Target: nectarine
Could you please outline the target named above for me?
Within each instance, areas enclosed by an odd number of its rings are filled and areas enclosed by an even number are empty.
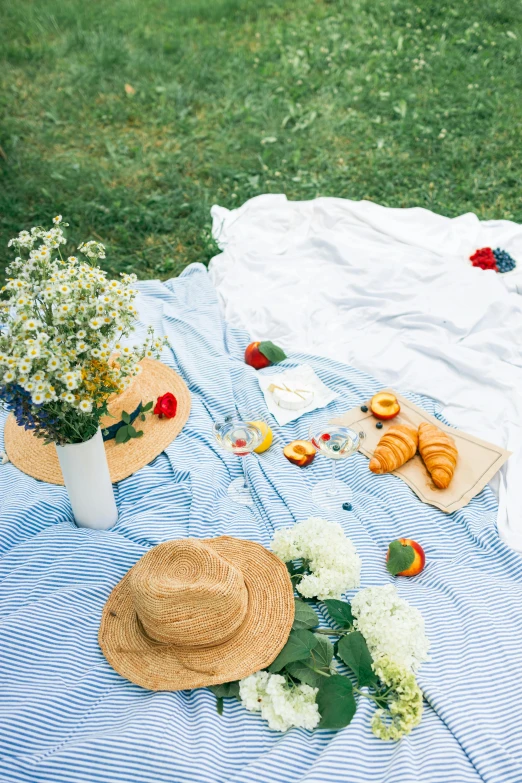
[[[303,440],[295,440],[285,446],[283,452],[286,458],[291,462],[301,467],[305,467],[311,463],[315,457],[316,451],[311,442]]]
[[[425,563],[425,554],[423,548],[415,541],[410,539],[400,538],[390,544],[386,558],[387,562],[387,570],[394,575],[401,576],[415,576],[423,570]]]
[[[275,345],[270,341],[257,341],[248,345],[245,351],[245,362],[256,369],[261,369],[284,360],[287,356],[282,349]]]

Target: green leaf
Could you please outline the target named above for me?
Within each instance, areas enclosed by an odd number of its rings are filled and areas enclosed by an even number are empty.
[[[389,572],[393,575],[396,575],[403,571],[408,569],[412,564],[415,558],[415,553],[413,547],[410,545],[404,545],[398,540],[391,542],[389,549],[389,555],[386,567]]]
[[[141,416],[140,417],[141,421],[145,421],[146,417],[143,413],[139,415]]]
[[[315,634],[317,640],[317,644],[311,651],[309,657],[305,660],[290,663],[285,666],[285,670],[293,677],[313,687],[319,687],[325,678],[325,676],[314,670],[318,670],[329,676],[330,674],[330,666],[333,656],[333,646],[326,636]]]
[[[345,636],[339,641],[338,648],[338,655],[345,664],[354,672],[361,687],[371,685],[377,682],[377,677],[372,668],[373,660],[364,637],[358,630]]]
[[[221,716],[223,712],[224,702],[223,698],[222,697],[218,697],[216,701],[216,705],[217,713]]]
[[[151,409],[153,405],[153,401],[149,401],[144,407],[143,405],[141,409],[143,413],[146,412]]]
[[[283,350],[270,341],[263,341],[259,343],[258,349],[271,363],[275,364],[280,362],[287,358]]]
[[[115,439],[116,443],[124,443],[128,441],[130,437],[127,430],[127,426],[121,426],[116,433]]]
[[[135,437],[142,437],[144,433],[140,430],[141,431],[137,431]]]
[[[286,644],[273,662],[267,669],[272,673],[277,673],[289,663],[296,661],[306,660],[309,656],[310,652],[317,644],[317,639],[315,635],[308,630],[292,630]]]
[[[133,425],[129,424],[127,427],[127,429],[128,433],[131,438],[137,437],[137,433]]]
[[[342,627],[347,628],[352,627],[354,620],[350,604],[341,600],[331,599],[323,601],[332,620]]]
[[[311,650],[310,657],[313,663],[313,668],[322,669],[328,671],[333,657],[334,652],[333,645],[330,641],[327,636],[323,635],[315,634],[317,641],[317,645]]]
[[[122,421],[127,424],[130,424],[130,416],[126,411],[122,411],[121,418]]]
[[[209,686],[209,688],[214,694],[218,698],[239,698],[239,681],[233,681],[217,685]]]
[[[322,683],[317,694],[316,699],[321,717],[319,728],[328,729],[340,729],[348,725],[351,721],[356,712],[357,706],[353,693],[352,685],[349,679],[341,675],[332,675]]]
[[[315,628],[318,624],[318,618],[316,612],[307,604],[301,600],[295,599],[295,611],[294,622],[292,628],[295,630]]]
[[[288,664],[285,668],[285,671],[294,678],[313,687],[319,688],[326,678],[322,675],[314,671],[304,662],[299,661]]]

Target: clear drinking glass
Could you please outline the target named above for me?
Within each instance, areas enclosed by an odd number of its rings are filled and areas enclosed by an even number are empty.
[[[337,461],[350,457],[357,450],[364,433],[359,433],[347,427],[330,425],[320,428],[316,425],[311,425],[309,432],[310,440],[320,453],[332,460],[332,479],[319,481],[312,489],[312,498],[315,504],[324,510],[341,510],[344,503],[352,503],[352,489],[346,484],[335,477]]]
[[[245,457],[261,444],[264,436],[255,423],[263,420],[259,415],[253,416],[242,414],[230,414],[221,422],[215,422],[213,429],[214,436],[221,447],[227,451],[241,457]],[[228,495],[236,502],[243,505],[254,505],[245,465],[243,461],[243,470],[244,476],[233,480],[228,489]]]

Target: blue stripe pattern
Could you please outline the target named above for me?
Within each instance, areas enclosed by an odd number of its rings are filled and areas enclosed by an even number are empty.
[[[11,463],[0,469],[0,783],[436,783],[522,783],[522,734],[518,712],[522,699],[522,557],[502,544],[496,531],[496,501],[488,487],[459,512],[448,515],[421,503],[406,485],[394,476],[377,477],[369,472],[366,458],[357,454],[339,465],[339,474],[354,490],[354,511],[334,514],[362,556],[362,587],[391,581],[384,567],[388,542],[403,535],[421,542],[427,554],[427,566],[419,578],[395,580],[400,594],[423,612],[432,646],[432,661],[423,665],[418,678],[427,700],[422,724],[398,744],[380,742],[370,733],[371,706],[362,702],[351,725],[340,732],[292,730],[284,735],[270,731],[259,715],[246,712],[238,702],[227,700],[222,718],[216,714],[214,696],[207,690],[152,694],[126,681],[108,666],[96,642],[103,605],[114,585],[148,548],[166,540],[185,536],[210,537],[226,534],[269,544],[275,530],[318,513],[310,501],[310,486],[330,474],[330,463],[319,455],[306,470],[291,465],[279,447],[295,438],[306,438],[310,421],[323,421],[367,400],[381,385],[365,373],[327,359],[293,354],[283,366],[311,363],[322,380],[341,395],[326,410],[316,411],[281,428],[271,420],[277,445],[263,455],[249,455],[245,462],[255,495],[255,508],[233,505],[225,492],[231,480],[241,474],[241,460],[222,451],[213,440],[211,423],[235,408],[266,412],[255,371],[242,362],[249,335],[222,322],[217,299],[204,267],[198,263],[167,284],[150,281],[141,284],[140,311],[142,322],[169,336],[172,348],[162,358],[188,381],[194,403],[188,423],[163,455],[116,486],[119,522],[107,532],[75,528],[65,488],[43,484],[19,472]],[[433,401],[407,394],[409,398],[437,416]]]

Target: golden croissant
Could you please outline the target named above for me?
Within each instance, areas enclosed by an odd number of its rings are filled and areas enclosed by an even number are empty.
[[[417,432],[414,428],[404,425],[397,424],[390,427],[380,440],[375,449],[374,454],[370,461],[369,466],[370,470],[377,474],[392,472],[404,464],[415,455],[418,444],[418,436]]]
[[[452,479],[457,461],[458,452],[453,438],[444,431],[430,423],[425,422],[419,425],[419,452],[432,478],[434,484],[441,489],[447,488]]]

